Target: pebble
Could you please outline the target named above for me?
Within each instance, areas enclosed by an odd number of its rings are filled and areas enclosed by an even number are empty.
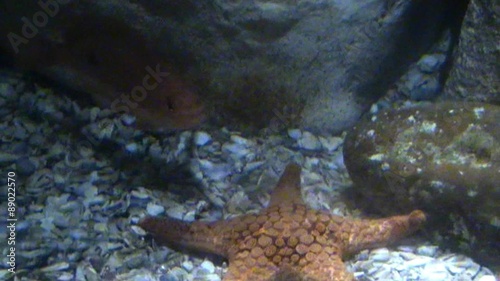
[[[222,151],[229,154],[235,158],[241,158],[249,154],[251,152],[245,146],[237,143],[225,143],[222,147]]]
[[[312,134],[311,133],[307,131],[302,134],[301,138],[297,142],[299,147],[306,150],[320,150],[321,148],[321,144],[317,137]]]
[[[181,220],[184,220],[185,214],[186,216],[186,207],[180,204],[177,205],[172,207],[166,210],[166,213],[169,217]]]
[[[200,159],[199,161],[200,167],[206,176],[211,179],[215,181],[221,181],[231,173],[230,167],[228,164],[220,163],[214,163],[208,160],[204,159]]]
[[[93,228],[96,232],[101,233],[106,233],[108,230],[107,224],[103,223],[96,223]]]
[[[421,246],[417,248],[417,254],[426,256],[430,257],[434,257],[435,256],[438,249],[438,247],[436,246]]]
[[[319,137],[319,140],[323,148],[327,150],[328,152],[332,152],[336,150],[341,146],[343,142],[343,138],[339,137]]]
[[[125,148],[129,153],[134,153],[138,151],[138,147],[137,143],[130,143],[126,145]]]
[[[377,249],[371,252],[371,259],[375,261],[380,262],[388,261],[391,257],[391,256],[388,249],[386,248],[379,248],[381,249]]]
[[[131,193],[132,197],[141,200],[149,200],[150,198],[150,196],[143,187],[139,187],[137,190],[133,190]]]
[[[145,231],[140,227],[133,225],[132,227],[131,225],[131,230],[136,234],[140,236],[145,236],[147,235],[146,231]]]
[[[142,255],[127,255],[123,260],[124,265],[129,268],[138,268],[142,266],[145,261]],[[137,280],[139,279],[134,279]],[[136,278],[135,276],[134,278]]]
[[[451,264],[447,264],[446,267],[449,272],[456,275],[457,274],[458,274],[464,271],[464,267],[463,267],[459,265]]]
[[[432,281],[438,281],[447,280],[448,277],[449,279],[449,274],[446,267],[444,263],[438,262],[431,262],[433,263],[426,264],[423,269],[423,271],[421,277],[423,280]]]
[[[15,139],[22,140],[23,140],[27,139],[29,134],[28,133],[26,129],[22,127],[18,126],[17,126],[14,131],[12,135]]]
[[[148,151],[150,156],[155,159],[159,159],[161,157],[162,151],[163,150],[161,146],[160,146],[158,142],[154,143],[149,147],[149,151]]]
[[[59,262],[55,264],[54,264],[41,268],[41,272],[60,271],[65,270],[69,268],[69,263],[65,262]]]
[[[188,274],[189,273],[185,270],[179,267],[175,267],[170,270],[167,273],[164,279],[162,280],[169,281],[174,281],[187,280]]]
[[[3,165],[12,163],[17,160],[18,157],[14,154],[8,153],[9,152],[4,152],[0,151],[0,165]]]
[[[394,278],[391,278],[392,274],[391,269],[387,267],[383,267],[382,265],[377,271],[370,275],[375,279],[378,280],[394,280]]]
[[[486,276],[484,276],[480,277],[477,281],[498,281],[494,276],[490,275]]]
[[[76,240],[80,240],[85,239],[89,237],[89,233],[85,230],[81,229],[71,229],[69,233],[70,237]]]
[[[428,73],[432,73],[437,71],[445,61],[446,57],[444,54],[434,54],[430,55],[424,55],[417,63],[418,68],[419,67],[420,71]]]
[[[188,260],[189,261],[184,261],[182,264],[182,266],[186,271],[191,272],[194,268],[194,266],[193,262]]]
[[[155,204],[151,202],[147,204],[147,211],[149,215],[153,216],[157,216],[164,213],[166,208],[160,205]]]
[[[214,264],[211,261],[205,260],[201,263],[200,268],[202,269],[207,273],[211,274],[215,272],[215,268]]]
[[[221,279],[221,277],[219,275],[215,274],[208,274],[206,275],[205,275],[203,280],[210,281],[220,281]]]
[[[408,261],[411,260],[415,259],[417,257],[414,253],[410,252],[406,252],[406,251],[404,252],[399,252],[400,257],[403,259]]]
[[[106,200],[104,196],[100,195],[95,195],[90,197],[86,198],[84,202],[87,206],[99,205],[102,205]]]
[[[240,145],[244,147],[247,147],[251,145],[251,141],[238,135],[231,135],[230,139],[231,141],[232,142]]]
[[[124,114],[121,116],[121,120],[124,125],[129,126],[133,125],[136,121],[136,117],[132,115]]]
[[[202,131],[199,131],[194,134],[194,143],[198,146],[203,146],[209,143],[212,139],[210,135],[206,132]]]
[[[417,256],[415,259],[411,260],[407,263],[405,264],[409,267],[419,267],[427,264],[433,260],[432,258],[428,257],[421,256]]]
[[[33,162],[32,160],[31,160],[27,157],[22,157],[18,159],[17,160],[15,164],[16,164],[16,169],[19,174],[23,176],[29,176],[33,174],[36,170],[36,166]]]
[[[16,96],[16,93],[13,86],[9,84],[5,83],[0,83],[0,97],[2,97],[6,99],[7,100],[11,99]]]
[[[265,161],[255,161],[257,162],[253,162],[247,163],[247,165],[245,167],[245,172],[248,173],[249,173],[255,170],[260,168],[261,167],[265,164]]]
[[[25,155],[29,152],[30,148],[26,142],[22,142],[20,143],[16,143],[13,148],[12,151],[14,154],[21,155]],[[40,140],[42,140],[42,142],[33,144],[32,142],[31,144],[31,139],[30,137],[29,145],[38,146],[42,144],[44,139],[44,138],[40,136]],[[33,139],[33,136],[32,137]]]
[[[57,279],[59,281],[70,281],[74,279],[74,277],[72,273],[67,272],[63,272]]]
[[[24,221],[21,221],[16,224],[16,230],[19,234],[24,233],[25,233],[25,231],[30,229],[31,226],[31,222],[22,220]]]
[[[289,129],[288,132],[288,136],[293,139],[296,140],[300,139],[302,137],[302,133],[300,129]]]

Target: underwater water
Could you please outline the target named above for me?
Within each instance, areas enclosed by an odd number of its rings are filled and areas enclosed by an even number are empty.
[[[0,241],[0,280],[423,280],[498,281],[500,245],[500,163],[500,110],[494,101],[477,98],[490,103],[442,102],[444,81],[449,74],[451,57],[468,1],[461,1],[450,11],[448,1],[440,2],[432,12],[426,3],[370,1],[264,2],[213,1],[125,1],[121,3],[49,0],[37,3],[0,1],[0,33],[6,36],[0,45]]]
[[[69,98],[56,94],[50,88],[41,88],[15,73],[3,71],[1,82],[2,96],[6,98],[2,119],[2,168],[9,183],[15,183],[15,190],[2,189],[2,218],[13,217],[16,221],[2,221],[2,241],[15,241],[15,245],[2,244],[2,279],[14,278],[9,271],[11,263],[20,280],[166,280],[222,280],[228,264],[219,259],[180,252],[155,244],[137,224],[145,215],[175,218],[186,221],[214,221],[258,212],[266,206],[271,192],[286,164],[294,162],[302,166],[302,195],[307,205],[334,215],[360,218],[375,215],[364,214],[349,195],[352,184],[343,161],[342,149],[344,137],[318,136],[295,128],[281,133],[266,133],[243,137],[240,133],[223,128],[188,131],[159,136],[132,129],[127,123],[131,117],[110,115],[96,107],[81,107]],[[444,249],[418,233],[390,247],[364,251],[346,260],[346,267],[360,280],[432,280],[438,276],[444,280],[491,280],[493,272],[464,255]],[[13,222],[16,227],[8,228]]]

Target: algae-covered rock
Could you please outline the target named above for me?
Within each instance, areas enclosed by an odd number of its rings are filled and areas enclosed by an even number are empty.
[[[487,243],[493,235],[499,241],[500,223],[500,107],[482,103],[446,102],[380,112],[368,119],[361,122],[347,135],[344,150],[345,163],[356,186],[356,193],[363,198],[369,209],[389,213],[402,209],[422,208],[431,215],[431,223],[435,223],[443,237],[459,237],[466,240],[469,247],[478,239]]]

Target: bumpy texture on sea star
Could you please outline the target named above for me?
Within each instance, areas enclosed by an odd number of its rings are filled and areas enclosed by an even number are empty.
[[[425,220],[424,212],[417,210],[408,215],[372,220],[353,219],[332,215],[324,211],[314,210],[307,207],[302,199],[300,189],[300,178],[301,168],[295,164],[289,164],[284,172],[271,196],[269,206],[258,214],[245,215],[228,220],[212,222],[197,222],[189,223],[169,218],[165,219],[150,217],[143,219],[139,224],[142,228],[151,233],[158,243],[177,247],[186,248],[219,255],[228,259],[229,265],[227,273],[223,280],[230,281],[297,280],[320,281],[342,281],[355,280],[353,275],[346,270],[342,260],[344,256],[355,253],[363,249],[381,247],[413,232],[419,228]]]

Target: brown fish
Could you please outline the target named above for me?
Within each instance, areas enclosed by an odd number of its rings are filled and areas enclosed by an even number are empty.
[[[196,126],[205,120],[204,106],[194,87],[177,71],[173,63],[147,46],[147,40],[137,31],[114,19],[104,19],[89,15],[72,15],[65,18],[57,32],[40,34],[21,48],[19,54],[13,56],[14,60],[21,68],[33,70],[78,90],[90,94],[99,106],[121,113],[129,113],[136,116],[138,128],[148,130],[188,129]]]

